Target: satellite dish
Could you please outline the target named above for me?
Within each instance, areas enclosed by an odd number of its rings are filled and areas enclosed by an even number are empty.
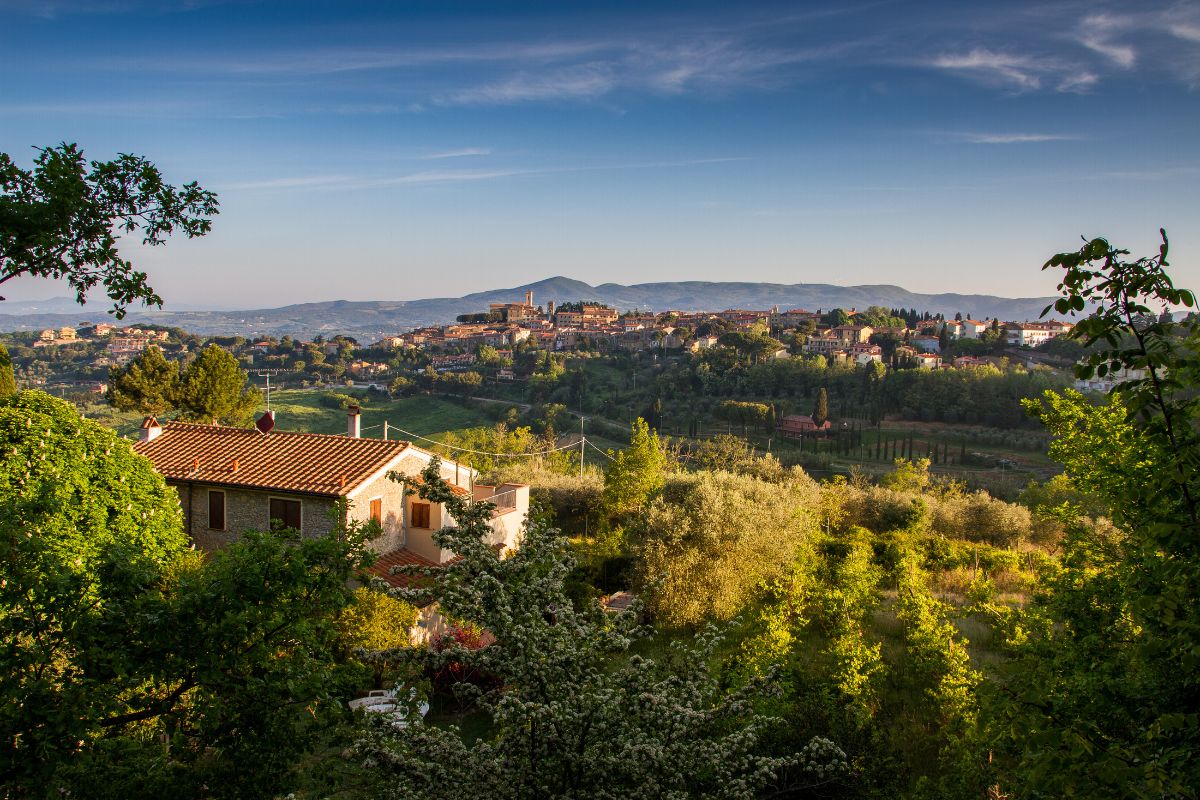
[[[261,433],[266,434],[272,431],[275,426],[274,412],[268,409],[255,423],[255,426]]]

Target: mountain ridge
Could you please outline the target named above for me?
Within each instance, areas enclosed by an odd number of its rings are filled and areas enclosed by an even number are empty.
[[[559,275],[518,286],[473,292],[460,297],[444,297],[415,300],[335,300],[307,302],[272,308],[229,310],[137,310],[129,312],[124,324],[154,324],[180,327],[202,335],[283,336],[304,337],[345,334],[367,342],[417,326],[451,323],[459,314],[486,311],[489,302],[522,302],[526,291],[534,291],[534,305],[583,300],[602,301],[621,310],[718,311],[731,308],[768,309],[775,306],[816,310],[863,308],[874,305],[954,315],[1021,320],[1037,318],[1054,297],[1008,298],[991,295],[952,293],[929,294],[912,292],[893,284],[842,286],[836,284],[690,281],[654,282],[626,285],[612,282],[596,285]],[[103,301],[67,312],[54,298],[36,304],[54,309],[53,313],[12,313],[0,302],[0,330],[27,330],[112,320]]]

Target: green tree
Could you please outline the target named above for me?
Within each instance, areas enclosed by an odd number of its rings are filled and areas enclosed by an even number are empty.
[[[8,397],[14,394],[17,390],[11,358],[6,347],[0,343],[0,399]]]
[[[949,348],[952,340],[951,339],[949,326],[943,321],[938,336],[939,351],[944,354]]]
[[[249,420],[261,400],[258,388],[247,386],[248,376],[231,353],[214,344],[208,346],[185,370],[181,379],[178,404],[184,418],[215,423],[243,424]]]
[[[604,502],[611,515],[622,515],[630,513],[640,508],[663,486],[667,461],[666,454],[657,434],[651,430],[645,421],[639,417],[632,423],[630,444],[627,448],[614,454],[610,451],[611,460],[605,472],[604,491]]]
[[[341,611],[337,619],[341,647],[350,651],[364,651],[370,662],[377,687],[382,684],[386,671],[386,661],[369,657],[377,653],[412,646],[411,632],[419,617],[419,611],[413,604],[393,597],[385,592],[372,587],[362,587],[354,591],[353,602]]]
[[[391,397],[396,398],[410,396],[416,389],[416,385],[414,380],[408,377],[402,375],[394,378],[389,385],[388,390]]]
[[[1162,306],[1194,306],[1193,293],[1175,288],[1166,272],[1168,247],[1165,232],[1158,256],[1133,259],[1101,238],[1088,241],[1079,251],[1055,255],[1045,266],[1064,270],[1054,308],[1061,314],[1095,308],[1071,334],[1095,351],[1078,371],[1081,378],[1128,368],[1132,375],[1117,387],[1108,406],[1092,406],[1076,392],[1052,393],[1029,405],[1054,436],[1051,451],[1076,487],[1100,499],[1112,512],[1115,531],[1087,525],[1068,513],[1061,571],[1049,576],[1043,601],[1019,615],[997,609],[1015,655],[993,712],[992,730],[1010,766],[1010,787],[1024,796],[1194,797],[1200,778],[1200,672],[1195,666],[1200,646],[1200,536],[1196,500],[1200,493],[1200,407],[1198,403],[1200,328],[1194,316],[1177,323],[1157,313]]]
[[[748,360],[755,363],[775,352],[783,347],[782,343],[771,337],[765,331],[752,329],[748,331],[735,330],[722,334],[718,341],[720,345],[733,348],[742,356]]]
[[[844,310],[840,308],[835,308],[821,316],[821,324],[827,327],[834,327],[847,324],[851,319],[850,315]]]
[[[768,789],[779,794],[835,784],[845,773],[844,756],[834,744],[817,738],[796,752],[771,755],[764,742],[777,721],[755,712],[749,699],[765,687],[761,679],[731,693],[722,688],[710,665],[717,638],[711,631],[700,636],[695,647],[678,646],[663,662],[629,655],[627,650],[640,633],[630,612],[607,614],[595,601],[577,610],[563,588],[572,566],[568,541],[536,520],[528,525],[521,547],[502,560],[489,545],[491,508],[486,504],[468,504],[440,479],[435,462],[412,488],[431,501],[444,504],[459,525],[434,534],[438,543],[461,557],[442,570],[432,591],[445,613],[492,633],[497,642],[484,648],[468,648],[451,639],[430,650],[411,650],[408,658],[432,670],[452,662],[493,677],[495,692],[462,682],[456,687],[490,718],[492,726],[484,737],[466,738],[458,727],[367,725],[356,751],[382,773],[376,793],[383,798],[560,798],[635,797],[657,799],[690,797],[751,798]]]
[[[151,344],[125,367],[112,366],[109,370],[109,385],[107,396],[109,403],[117,409],[155,415],[165,413],[177,404],[180,387],[178,364],[165,358],[160,348]]]
[[[815,483],[807,480],[773,484],[749,476],[706,472],[672,476],[662,491],[630,525],[630,537],[635,558],[635,577],[642,592],[647,593],[657,618],[672,626],[697,626],[710,619],[727,620],[743,610],[764,582],[776,577],[790,563],[805,540],[817,531],[816,517],[810,510],[815,504]]]
[[[0,784],[22,796],[40,796],[47,786],[67,796],[116,798],[273,796],[287,790],[296,764],[328,723],[342,716],[339,695],[344,677],[336,658],[337,632],[333,621],[352,598],[347,584],[364,561],[361,531],[296,543],[268,534],[253,534],[209,557],[188,550],[176,494],[141,456],[109,430],[82,418],[68,405],[38,392],[22,392],[0,405]]]
[[[156,166],[138,155],[122,154],[110,162],[88,161],[75,144],[65,144],[39,149],[32,171],[19,168],[6,153],[0,153],[0,284],[23,275],[67,280],[82,305],[89,290],[100,284],[113,303],[112,313],[120,319],[133,302],[162,306],[162,300],[147,283],[147,275],[134,269],[132,262],[119,256],[117,237],[138,233],[144,245],[160,245],[177,229],[190,238],[207,234],[218,208],[215,194],[192,182],[177,188],[165,182]]]
[[[826,387],[821,387],[818,392],[813,414],[813,419],[818,427],[824,424],[829,418],[828,399]]]

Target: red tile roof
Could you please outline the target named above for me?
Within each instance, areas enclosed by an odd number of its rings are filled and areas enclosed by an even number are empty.
[[[453,494],[465,497],[471,497],[471,492],[461,486],[454,484],[446,484]],[[409,482],[415,485],[424,485],[424,478],[420,475],[408,475],[407,478]],[[452,464],[455,462],[449,462]]]
[[[411,446],[408,442],[333,435],[276,431],[265,434],[253,428],[246,429],[223,426],[168,422],[160,435],[148,442],[138,442],[133,445],[135,451],[150,459],[156,470],[169,479],[259,489],[295,492],[337,497],[347,496],[371,477],[387,466]]]
[[[423,588],[432,585],[432,578],[424,575],[396,574],[390,573],[393,567],[411,566],[437,569],[439,565],[408,549],[397,549],[380,555],[377,561],[368,571],[379,577],[392,587],[401,588]]]

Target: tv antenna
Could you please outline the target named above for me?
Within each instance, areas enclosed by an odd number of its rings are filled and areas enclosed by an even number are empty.
[[[266,409],[270,412],[270,393],[271,391],[270,376],[287,370],[275,369],[270,369],[266,370],[255,370],[256,375],[265,377],[266,381],[265,389],[266,393]]]

